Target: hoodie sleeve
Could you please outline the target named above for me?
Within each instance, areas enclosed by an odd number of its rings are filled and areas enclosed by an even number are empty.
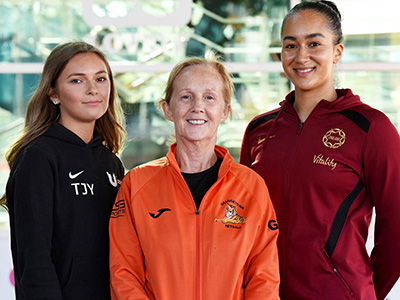
[[[53,204],[55,168],[51,161],[40,149],[30,147],[20,154],[17,164],[11,175],[6,191],[10,209],[10,223],[12,234],[12,252],[18,288],[27,299],[35,299],[62,300],[62,296],[60,286],[54,265],[51,258],[53,225]]]
[[[256,300],[260,299],[271,300],[279,300],[279,288],[280,278],[277,247],[277,239],[279,230],[274,209],[264,182],[260,182],[257,198],[265,200],[263,209],[260,211],[264,211],[260,220],[257,235],[252,249],[246,262],[245,285],[245,295],[244,299],[249,300]]]
[[[375,121],[371,123],[364,153],[364,169],[367,189],[375,206],[376,212],[375,235],[374,247],[371,255],[374,267],[374,283],[378,300],[383,300],[389,292],[400,276],[400,261],[398,257],[400,250],[400,159],[399,150],[400,152],[400,139],[399,134],[387,117],[379,113]]]
[[[110,236],[110,272],[111,298],[114,300],[141,300],[150,299],[145,290],[145,270],[143,258],[143,254],[139,240],[136,231],[133,217],[131,211],[132,192],[131,179],[132,171],[126,175],[116,198],[112,211],[109,230]]]

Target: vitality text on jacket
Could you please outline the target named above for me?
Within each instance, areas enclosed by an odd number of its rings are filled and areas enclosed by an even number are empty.
[[[313,163],[315,164],[319,164],[329,166],[333,170],[335,169],[337,164],[334,160],[332,157],[332,159],[328,157],[328,158],[325,159],[322,153],[317,156],[318,155],[314,155]]]

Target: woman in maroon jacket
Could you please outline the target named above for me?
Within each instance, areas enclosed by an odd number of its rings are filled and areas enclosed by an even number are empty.
[[[281,32],[282,44],[282,63],[285,72],[295,88],[281,104],[281,108],[261,115],[253,119],[246,130],[241,151],[241,162],[257,171],[266,181],[275,207],[280,228],[278,243],[281,275],[280,299],[321,299],[326,300],[363,299],[367,300],[384,299],[399,277],[400,263],[398,256],[400,252],[400,155],[400,139],[397,131],[385,115],[363,103],[350,89],[335,89],[333,75],[334,67],[341,59],[343,50],[340,14],[335,4],[329,1],[302,2],[294,7],[284,19]],[[375,242],[371,256],[367,251],[365,245],[374,206],[376,211]]]

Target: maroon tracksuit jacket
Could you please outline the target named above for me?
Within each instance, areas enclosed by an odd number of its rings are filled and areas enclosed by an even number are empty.
[[[278,243],[281,274],[281,298],[285,300],[337,300],[354,299],[365,300],[384,299],[399,277],[400,269],[400,144],[399,133],[384,114],[364,104],[348,89],[337,90],[338,99],[332,102],[321,100],[305,122],[301,123],[293,107],[294,92],[290,93],[281,104],[281,108],[261,115],[253,119],[246,130],[241,151],[241,163],[251,167],[265,179],[275,207],[280,228]],[[376,211],[375,242],[371,257],[367,252],[365,245],[374,206]]]

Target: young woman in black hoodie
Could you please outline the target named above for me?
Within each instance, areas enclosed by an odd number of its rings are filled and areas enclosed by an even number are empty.
[[[11,246],[14,267],[16,300],[32,299],[69,300],[110,299],[108,257],[108,222],[114,200],[124,173],[123,165],[116,155],[121,149],[125,134],[123,127],[123,115],[117,97],[111,69],[103,53],[96,48],[84,42],[70,42],[56,47],[47,58],[38,87],[27,107],[25,126],[22,137],[12,145],[6,156],[11,172],[1,204],[8,208],[10,214]]]

